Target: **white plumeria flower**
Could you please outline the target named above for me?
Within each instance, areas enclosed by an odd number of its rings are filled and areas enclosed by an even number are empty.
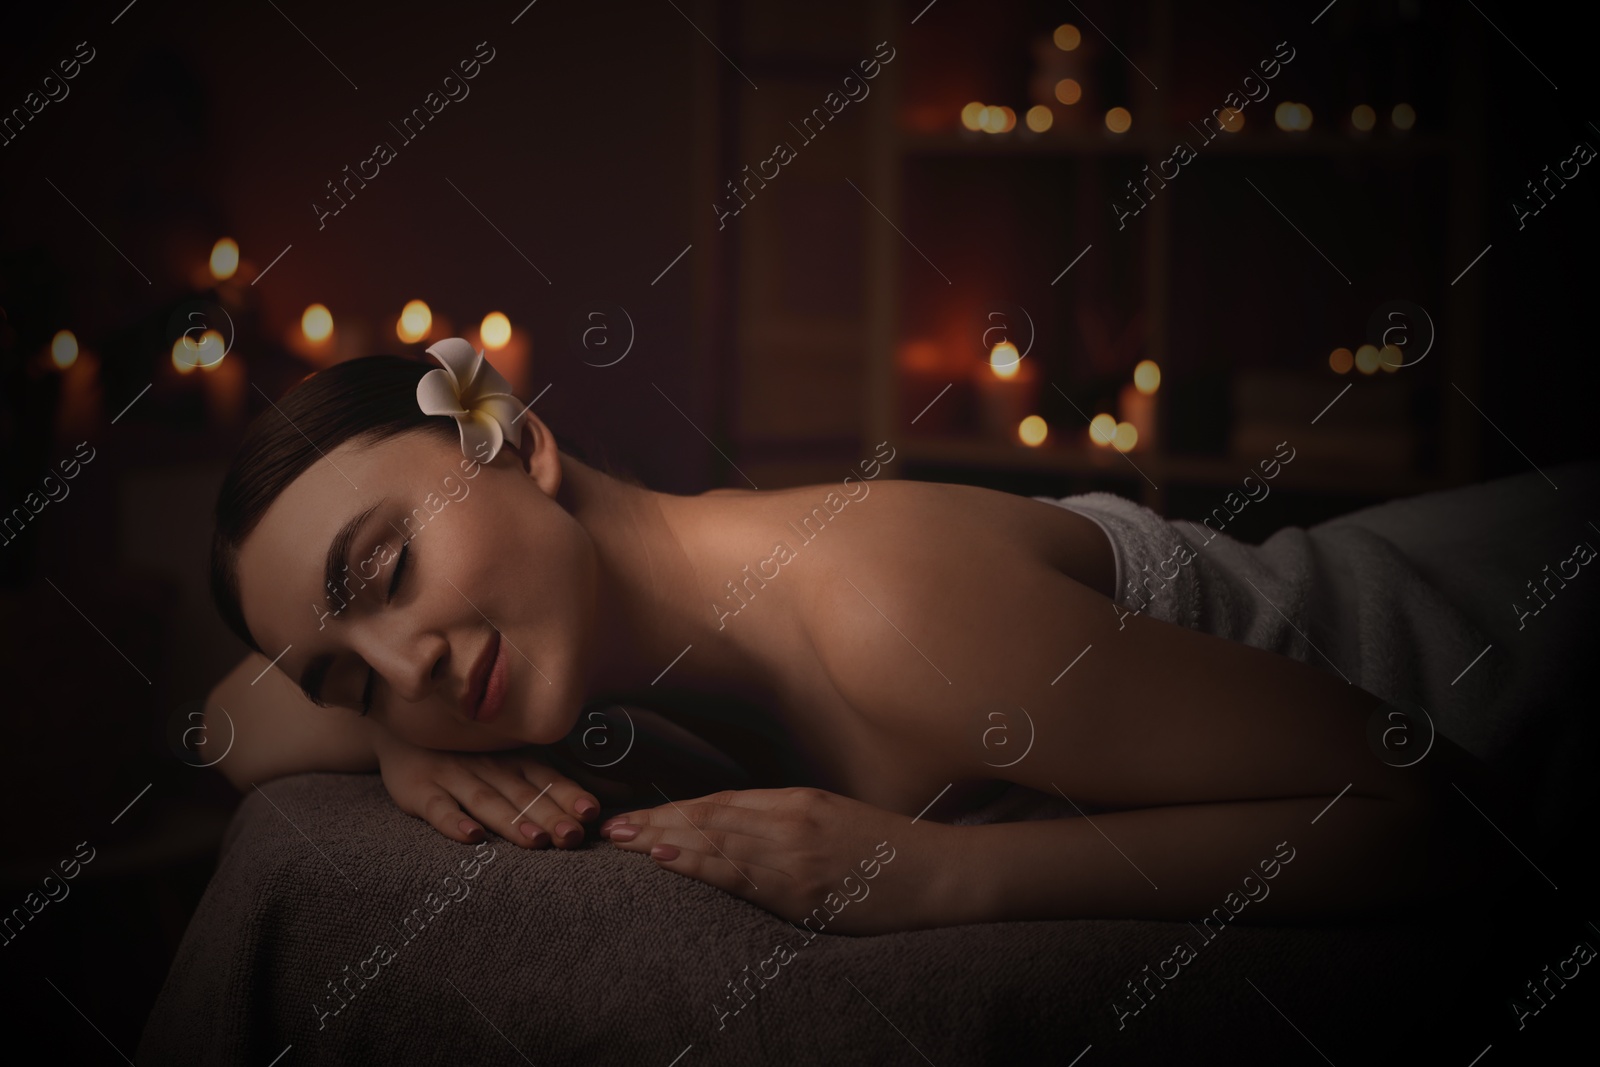
[[[465,338],[449,338],[438,342],[425,350],[443,365],[425,374],[417,384],[417,399],[421,410],[428,415],[452,416],[457,422],[464,454],[482,463],[492,462],[506,440],[519,447],[522,424],[519,418],[522,408],[509,383]]]

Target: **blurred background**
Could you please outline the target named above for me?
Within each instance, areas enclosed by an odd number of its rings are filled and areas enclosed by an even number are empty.
[[[1247,541],[1382,500],[1593,456],[1585,259],[1596,210],[1577,144],[1598,145],[1580,36],[1514,7],[1427,2],[1248,3],[849,2],[415,5],[113,3],[9,11],[0,47],[0,605],[8,843],[0,879],[8,1005],[59,1022],[57,1052],[108,1053],[73,1011],[130,1050],[208,876],[237,796],[216,772],[186,764],[179,741],[207,691],[244,653],[210,607],[204,571],[216,485],[246,423],[308,372],[371,352],[419,355],[433,339],[466,336],[583,452],[666,492],[832,481],[884,440],[898,451],[892,474],[1036,494],[1119,491],[1174,517],[1205,517],[1285,440],[1296,457],[1226,531]],[[38,904],[40,879],[85,842],[93,851],[66,899]]]

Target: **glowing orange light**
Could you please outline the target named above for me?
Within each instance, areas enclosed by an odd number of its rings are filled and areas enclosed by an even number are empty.
[[[1138,434],[1136,427],[1131,423],[1123,421],[1116,424],[1112,440],[1112,444],[1115,449],[1125,453],[1132,450],[1137,444]]]
[[[302,315],[301,324],[303,334],[310,342],[320,342],[326,340],[333,331],[333,319],[328,308],[319,303],[314,303],[306,308]]]
[[[1029,129],[1034,132],[1044,132],[1050,129],[1053,122],[1053,114],[1047,106],[1041,105],[1035,105],[1026,112],[1025,121]]]
[[[1055,95],[1058,101],[1066,105],[1076,104],[1082,98],[1082,88],[1079,82],[1072,78],[1066,78],[1057,82],[1055,86]]]
[[[52,360],[58,368],[64,370],[73,365],[79,354],[79,347],[74,334],[69,330],[60,330],[53,336],[50,347]]]
[[[1332,370],[1340,374],[1348,373],[1354,365],[1354,355],[1348,348],[1340,347],[1331,352],[1329,358],[1329,364]]]
[[[1131,127],[1131,113],[1125,108],[1119,106],[1111,108],[1106,114],[1105,121],[1106,128],[1113,133],[1120,134],[1127,132]]]
[[[1161,381],[1161,374],[1159,366],[1154,361],[1146,359],[1139,362],[1135,367],[1133,378],[1135,387],[1140,393],[1148,395],[1155,393]]]
[[[1048,434],[1048,426],[1045,420],[1037,415],[1030,415],[1023,419],[1018,427],[1018,436],[1023,443],[1031,447],[1036,447],[1043,443]]]
[[[236,272],[239,261],[239,248],[231,238],[223,237],[215,243],[210,256],[209,265],[212,275],[218,280],[226,280]]]
[[[1112,444],[1117,430],[1117,422],[1111,414],[1099,413],[1089,423],[1089,433],[1091,441],[1098,446],[1108,446]]]
[[[1020,355],[1015,345],[1008,341],[998,343],[992,348],[989,361],[991,369],[996,376],[1003,379],[1009,379],[1014,377],[1018,374],[1020,367]]]
[[[432,326],[431,308],[419,298],[408,302],[403,308],[396,326],[397,335],[402,342],[413,343],[424,339],[430,331]]]
[[[480,326],[480,335],[486,349],[493,350],[501,349],[509,342],[511,335],[511,325],[508,318],[502,313],[495,311],[485,316]]]

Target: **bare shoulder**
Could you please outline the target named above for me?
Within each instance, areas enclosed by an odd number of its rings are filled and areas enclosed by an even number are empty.
[[[848,545],[851,555],[887,551],[886,565],[904,565],[913,568],[942,567],[985,568],[999,556],[1024,556],[1056,570],[1070,578],[1109,596],[1114,582],[1114,556],[1099,525],[1073,511],[1029,497],[971,485],[893,479],[850,486],[810,486],[816,505],[807,513],[813,521],[800,531],[820,543],[817,533],[825,525],[836,548]]]
[[[1030,615],[1065,604],[1059,590],[1077,590],[1066,598],[1087,611],[1111,588],[1111,550],[1098,526],[1079,515],[1045,502],[976,486],[891,480],[862,484],[848,501],[838,486],[810,486],[791,499],[801,507],[791,527],[805,576],[795,605],[820,661],[842,696],[857,706],[921,691],[924,709],[946,700],[952,672],[971,675],[969,659],[991,660],[1018,639]]]

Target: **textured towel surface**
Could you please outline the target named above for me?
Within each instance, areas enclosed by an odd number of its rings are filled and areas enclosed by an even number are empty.
[[[1461,981],[1445,962],[1481,945],[1451,924],[1269,928],[1229,925],[1208,944],[1187,923],[1100,921],[994,923],[865,937],[806,935],[763,909],[600,842],[574,851],[524,851],[501,843],[470,880],[461,865],[475,854],[396,810],[376,776],[302,775],[271,783],[245,799],[227,837],[222,862],[186,935],[138,1050],[139,1064],[263,1065],[292,1045],[282,1064],[670,1064],[691,1045],[678,1067],[711,1064],[1065,1064],[1092,1043],[1096,1063],[1170,1065],[1172,1049],[1187,1048],[1185,1062],[1309,1062],[1305,1042],[1262,998],[1263,993],[1335,1062],[1373,1062],[1390,1049],[1384,1035],[1425,1017],[1431,1042]],[[1198,955],[1120,1027],[1111,1003],[1186,938]],[[748,1006],[737,1012],[729,984],[749,978]],[[794,953],[781,968],[769,962],[780,944]]]
[[[1556,582],[1547,610],[1528,592],[1528,579],[1544,577],[1585,538],[1600,546],[1600,531],[1587,520],[1600,511],[1600,465],[1584,462],[1379,505],[1308,528],[1283,528],[1258,546],[1242,543],[1219,529],[1185,520],[1170,521],[1122,496],[1102,492],[1037,500],[1066,508],[1097,522],[1112,544],[1119,608],[1289,656],[1347,680],[1386,700],[1420,704],[1440,733],[1502,771],[1535,807],[1544,826],[1555,827],[1576,805],[1593,806],[1575,755],[1593,746],[1574,699],[1589,631],[1583,622],[1600,598],[1600,578]],[[1081,814],[1060,797],[1014,785],[993,800],[954,820],[965,825]]]
[[[1471,672],[1453,687],[1451,682],[1489,642],[1483,631],[1427,581],[1392,542],[1358,524],[1282,528],[1257,547],[1188,520],[1168,521],[1142,505],[1113,494],[1095,493],[1058,499],[1038,497],[1098,521],[1112,541],[1117,565],[1117,604],[1124,609],[1278,653],[1322,669],[1389,701],[1416,701],[1439,719],[1440,731],[1482,757],[1489,741],[1480,714],[1503,683],[1500,660]]]

